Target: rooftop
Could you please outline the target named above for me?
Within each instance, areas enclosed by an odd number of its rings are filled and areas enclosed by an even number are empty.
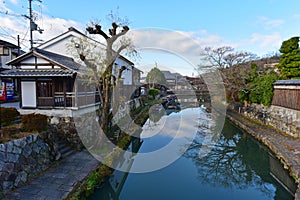
[[[300,85],[300,79],[294,79],[292,80],[279,80],[272,84],[275,85]]]

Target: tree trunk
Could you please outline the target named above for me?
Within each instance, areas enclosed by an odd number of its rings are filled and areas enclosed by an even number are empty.
[[[108,134],[110,126],[109,128],[109,126],[111,123],[110,115],[111,99],[111,94],[113,90],[111,81],[112,77],[112,68],[113,64],[110,64],[107,69],[105,74],[103,75],[105,76],[104,79],[103,83],[104,85],[104,96],[102,104],[102,112],[101,123],[101,127],[105,134]]]

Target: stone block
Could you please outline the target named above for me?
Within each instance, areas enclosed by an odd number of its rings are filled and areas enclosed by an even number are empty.
[[[21,154],[22,150],[21,147],[15,146],[14,145],[12,153],[19,154]]]
[[[20,164],[20,162],[19,162],[15,164],[14,171],[17,172],[23,171],[23,167],[22,169],[23,165],[22,164],[24,163]]]
[[[13,172],[9,174],[7,178],[7,181],[11,181],[14,182],[16,180],[17,176],[18,175],[14,172]]]
[[[32,148],[28,145],[24,147],[26,148],[23,149],[22,155],[26,158],[27,158],[31,155],[32,151]]]
[[[38,137],[38,134],[34,134],[33,136],[32,134],[32,139],[34,143],[37,139]]]
[[[3,169],[5,162],[2,160],[0,160],[0,171]]]
[[[10,191],[12,190],[13,186],[14,185],[12,181],[4,181],[3,184],[3,190],[4,194],[6,194]]]
[[[5,163],[3,168],[2,171],[6,172],[10,172],[9,173],[13,171],[14,169],[14,163]]]
[[[23,148],[27,145],[25,144],[27,144],[26,139],[22,138],[20,139],[14,140],[13,142],[15,146]]]
[[[34,143],[33,147],[33,151],[37,153],[38,155],[40,151],[40,147],[36,144],[38,143]]]
[[[1,161],[5,162],[7,159],[6,153],[4,152],[0,152],[0,161]]]
[[[29,166],[34,168],[37,164],[36,160],[32,157],[28,157],[26,160],[26,162]]]
[[[16,186],[16,187],[26,182],[27,180],[27,174],[24,172],[20,172],[17,176],[15,180],[14,186]]]
[[[6,149],[8,153],[12,153],[13,149],[13,142],[7,142],[6,145]]]
[[[0,174],[0,182],[2,182],[6,180],[7,180],[7,178],[9,174],[8,172],[1,171]]]
[[[29,136],[27,136],[26,139],[27,144],[31,144],[33,141],[33,136],[31,135]]]
[[[7,161],[11,163],[16,163],[17,162],[19,158],[19,154],[9,153],[7,155]]]
[[[6,145],[4,144],[0,144],[0,152],[6,152]]]
[[[40,147],[43,147],[44,143],[42,139],[39,138],[41,137],[38,137],[35,143]]]

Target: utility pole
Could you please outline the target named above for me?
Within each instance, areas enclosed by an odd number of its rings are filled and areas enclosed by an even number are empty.
[[[33,20],[32,9],[32,1],[34,0],[28,0],[29,4],[29,16],[24,15],[24,17],[28,18],[30,23],[30,49],[34,48],[33,47],[34,42],[33,41],[33,31],[38,31],[41,35],[44,30],[40,29],[37,25]],[[41,0],[37,0],[37,1],[42,2]]]
[[[34,48],[33,47],[33,27],[32,12],[32,0],[28,0],[29,2],[29,14],[30,28],[30,49]]]
[[[20,56],[20,37],[21,36],[17,35],[18,49],[18,56]]]

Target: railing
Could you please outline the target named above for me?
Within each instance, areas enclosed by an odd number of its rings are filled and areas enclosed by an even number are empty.
[[[98,92],[79,92],[77,95],[77,105],[78,107],[86,105],[95,104],[97,102],[99,102],[99,97]]]
[[[37,104],[39,108],[58,108],[73,107],[77,107],[94,104],[98,102],[99,102],[99,97],[98,92],[83,92],[77,93],[77,99],[75,93],[76,92],[69,92],[65,93],[61,92],[55,92],[55,93],[54,97],[38,97],[38,104]]]

